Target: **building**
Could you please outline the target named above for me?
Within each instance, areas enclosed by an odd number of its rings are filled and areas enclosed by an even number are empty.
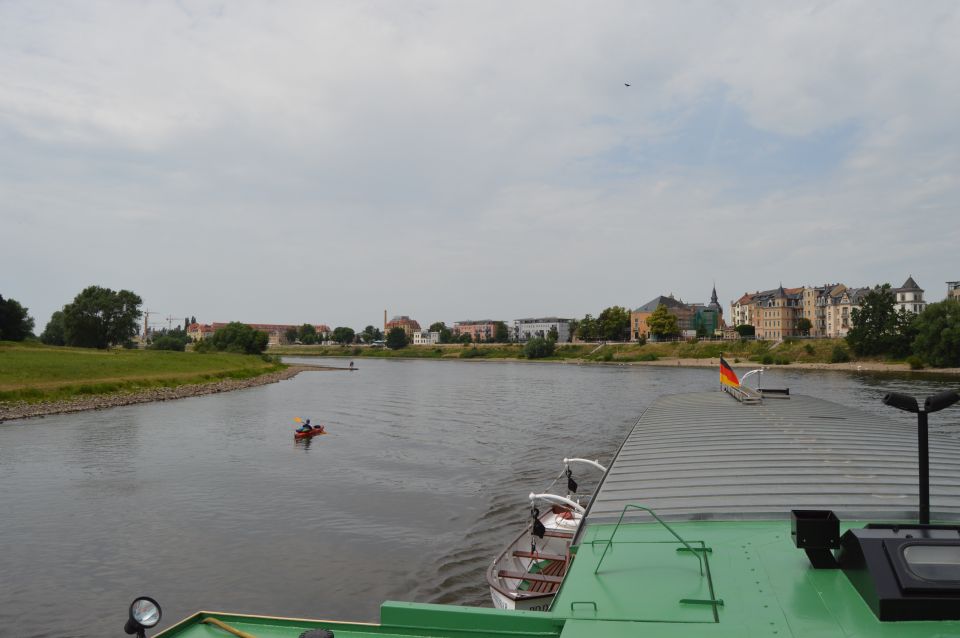
[[[834,294],[829,294],[824,312],[825,331],[823,336],[830,338],[845,338],[852,327],[852,316],[854,309],[860,309],[864,296],[872,290],[868,287],[854,288],[848,288],[844,286]]]
[[[838,283],[812,287],[803,287],[802,292],[802,301],[800,314],[798,318],[805,318],[809,320],[811,325],[809,336],[814,337],[823,337],[827,336],[826,319],[826,312],[832,298],[842,293],[847,287]]]
[[[496,323],[494,320],[469,320],[463,321],[455,322],[452,331],[458,337],[468,333],[471,337],[473,342],[479,342],[492,341],[495,335]]]
[[[948,300],[952,299],[956,300],[960,300],[960,281],[953,281],[951,282],[947,282],[947,294],[946,299]]]
[[[548,337],[552,329],[557,331],[557,341],[561,343],[570,341],[570,325],[571,319],[554,317],[546,317],[544,318],[532,318],[514,319],[513,324],[513,340],[519,342],[525,342],[534,337]]]
[[[722,309],[718,301],[715,285],[712,291],[710,303],[705,305],[697,303],[690,305],[694,311],[693,324],[694,333],[698,335],[713,336],[721,336],[724,324]]]
[[[914,280],[911,274],[900,288],[897,288],[892,291],[895,296],[895,306],[898,311],[906,311],[915,314],[919,314],[923,312],[926,306],[923,296],[924,290],[920,288]]]
[[[742,325],[754,325],[752,313],[753,305],[753,294],[749,293],[745,293],[738,300],[731,302],[731,322],[734,327]]]
[[[658,296],[631,312],[630,329],[632,339],[636,340],[652,338],[646,319],[661,305],[665,306],[668,313],[677,317],[678,327],[682,334],[695,333],[694,319],[695,315],[695,309],[679,300],[674,298],[672,293],[668,296]]]
[[[186,334],[194,341],[199,341],[206,338],[212,337],[215,331],[212,325],[208,324],[192,323],[186,328]]]
[[[409,339],[412,340],[414,333],[422,331],[419,323],[408,316],[403,315],[399,316],[395,316],[390,320],[386,322],[386,310],[384,316],[384,335],[386,335],[394,328],[398,327],[403,329]]]
[[[754,325],[756,338],[766,340],[780,340],[798,335],[796,324],[802,312],[803,288],[785,288],[781,285],[777,289],[755,293],[753,297],[751,313],[755,321]]]
[[[438,344],[440,340],[440,332],[436,331],[431,332],[429,331],[414,331],[412,341],[413,345],[431,345]]]
[[[243,323],[255,330],[261,331],[268,334],[268,346],[274,346],[283,344],[287,342],[286,333],[292,329],[299,330],[302,325],[280,324],[270,324],[248,323]],[[331,332],[330,326],[323,324],[315,324],[314,327],[319,338],[326,338]],[[217,330],[225,327],[230,324],[214,322],[210,327],[212,331],[210,335]]]

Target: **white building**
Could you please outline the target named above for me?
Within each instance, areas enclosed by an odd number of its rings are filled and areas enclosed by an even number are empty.
[[[413,345],[429,345],[438,344],[440,339],[440,333],[436,331],[432,332],[426,331],[413,331]]]
[[[513,341],[524,342],[533,337],[547,337],[550,333],[551,329],[555,329],[558,335],[557,341],[561,343],[570,341],[570,325],[571,319],[552,317],[545,318],[531,318],[517,319],[513,321]]]
[[[901,287],[893,290],[895,297],[895,307],[898,311],[905,310],[915,314],[919,314],[923,312],[926,306],[923,296],[924,290],[920,288],[914,280],[911,274]]]

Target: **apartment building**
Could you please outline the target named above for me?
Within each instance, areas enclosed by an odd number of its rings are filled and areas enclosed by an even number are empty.
[[[513,340],[519,342],[525,342],[534,337],[547,337],[550,333],[551,329],[555,329],[558,335],[557,341],[561,343],[570,341],[570,324],[573,319],[553,317],[529,318],[517,319],[513,321]]]
[[[455,335],[460,336],[468,333],[471,337],[473,342],[483,342],[493,340],[495,334],[496,322],[493,320],[469,320],[455,322],[452,331]]]

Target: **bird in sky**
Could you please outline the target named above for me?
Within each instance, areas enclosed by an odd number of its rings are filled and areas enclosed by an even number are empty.
[[[626,87],[630,87],[632,85],[628,83],[624,83],[624,84]]]

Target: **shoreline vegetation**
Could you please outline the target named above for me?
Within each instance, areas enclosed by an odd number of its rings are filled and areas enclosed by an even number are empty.
[[[277,382],[308,370],[344,370],[348,367],[281,363],[280,356],[495,361],[528,361],[520,344],[417,345],[395,350],[365,346],[310,346],[292,345],[272,347],[265,356],[134,350],[103,350],[49,346],[33,343],[0,342],[0,422],[48,415],[191,397],[230,391]],[[711,368],[718,366],[721,353],[730,365],[739,369],[760,367],[892,373],[915,372],[948,375],[960,375],[960,368],[913,368],[906,362],[863,357],[830,363],[841,340],[796,340],[776,344],[758,341],[730,342],[684,342],[633,344],[558,344],[553,355],[529,361],[583,365],[631,365]]]
[[[856,357],[841,339],[796,339],[778,343],[761,341],[704,341],[653,343],[590,343],[556,344],[553,355],[531,360],[538,362],[553,362],[579,364],[606,364],[695,367],[718,367],[721,354],[733,368],[765,367],[816,370],[887,372],[913,372],[947,375],[960,375],[960,368],[940,368],[918,367],[905,360],[896,360],[879,357]],[[451,359],[528,361],[520,344],[483,344],[414,345],[395,350],[365,346],[347,346],[289,345],[269,348],[270,354],[286,356],[343,358]]]
[[[0,342],[0,423],[9,420],[175,399],[229,391],[277,382],[307,370],[336,370],[336,367],[298,364],[292,365],[281,363],[278,357],[218,353],[209,354],[140,350],[104,350],[50,346],[30,342],[24,343]]]

